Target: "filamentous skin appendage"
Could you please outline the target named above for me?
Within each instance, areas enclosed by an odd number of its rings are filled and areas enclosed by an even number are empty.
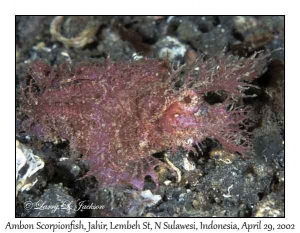
[[[244,123],[249,117],[249,108],[235,108],[233,101],[244,96],[244,91],[253,85],[249,84],[262,73],[265,66],[264,59],[256,54],[249,58],[240,58],[233,56],[227,56],[223,55],[207,60],[200,59],[191,67],[183,67],[174,71],[168,62],[148,59],[131,62],[112,62],[108,60],[104,62],[83,62],[73,65],[66,63],[62,64],[55,69],[41,61],[34,62],[30,67],[28,73],[28,78],[21,88],[23,97],[21,110],[28,117],[23,123],[23,127],[29,134],[34,135],[45,141],[54,141],[58,139],[68,140],[71,148],[81,153],[90,166],[90,171],[86,174],[95,176],[101,187],[121,186],[130,184],[139,190],[143,189],[145,176],[150,175],[157,186],[158,176],[154,169],[157,165],[167,165],[151,155],[169,149],[177,150],[179,146],[193,151],[193,145],[207,138],[217,139],[227,151],[243,154],[251,149],[251,142],[247,128]],[[226,98],[222,103],[210,104],[205,101],[205,94],[220,91],[226,92]],[[178,86],[179,79],[182,84]]]

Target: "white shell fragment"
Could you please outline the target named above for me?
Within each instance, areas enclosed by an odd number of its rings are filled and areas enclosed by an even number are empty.
[[[187,157],[184,157],[183,160],[183,166],[186,171],[190,171],[195,170],[195,164],[191,161],[189,161]]]
[[[141,197],[143,197],[148,203],[145,205],[148,207],[150,207],[156,204],[162,199],[160,195],[153,195],[151,191],[150,190],[146,190],[141,192]]]
[[[28,179],[32,176],[38,171],[44,167],[44,161],[38,156],[33,154],[31,149],[29,149],[18,141],[16,141],[16,195],[17,195],[19,191],[29,190],[37,181],[37,179],[36,179],[32,182],[28,181]],[[22,172],[21,173],[22,168],[27,164],[27,166],[28,166],[26,171]]]

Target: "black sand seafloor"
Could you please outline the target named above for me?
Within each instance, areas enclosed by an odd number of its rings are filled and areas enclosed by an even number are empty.
[[[16,217],[284,217],[284,171],[285,167],[284,148],[284,16],[64,16],[16,16],[16,209]],[[68,141],[61,138],[54,140],[43,140],[30,132],[24,126],[26,115],[22,109],[24,102],[24,94],[21,87],[28,82],[28,71],[31,64],[42,60],[54,68],[65,62],[70,63],[84,61],[98,62],[109,59],[114,62],[138,61],[146,58],[168,60],[173,68],[193,64],[198,59],[206,59],[223,54],[250,57],[257,52],[266,55],[267,59],[265,70],[251,83],[255,88],[245,89],[245,97],[237,102],[251,107],[253,111],[253,121],[247,129],[251,136],[253,146],[250,153],[246,156],[230,152],[216,140],[208,138],[196,145],[194,151],[188,151],[180,147],[176,150],[168,151],[168,163],[173,165],[173,171],[162,166],[156,167],[159,185],[157,189],[151,177],[146,176],[143,191],[131,186],[103,188],[94,176],[86,176],[89,170],[89,165],[78,151],[74,150]],[[224,93],[207,93],[205,99],[211,105],[223,102]],[[165,163],[163,152],[152,155]],[[181,174],[180,183],[175,173]]]

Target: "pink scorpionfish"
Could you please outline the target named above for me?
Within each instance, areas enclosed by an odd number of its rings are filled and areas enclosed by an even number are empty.
[[[146,59],[132,62],[112,62],[108,60],[102,63],[84,62],[74,65],[64,63],[55,69],[41,61],[36,62],[31,65],[26,82],[22,87],[23,100],[21,110],[28,118],[22,123],[27,132],[45,141],[54,141],[58,139],[68,140],[71,148],[81,153],[90,166],[90,171],[86,174],[95,176],[99,183],[100,187],[131,185],[140,190],[143,189],[145,176],[150,176],[158,187],[158,176],[155,170],[155,166],[167,164],[150,155],[169,149],[175,149],[181,146],[191,151],[196,143],[207,138],[217,139],[227,151],[243,153],[251,149],[251,142],[247,128],[242,126],[248,116],[248,111],[244,108],[234,108],[232,102],[245,94],[242,92],[252,86],[250,83],[262,73],[265,63],[261,57],[256,54],[249,58],[240,58],[222,55],[205,61],[201,59],[189,67],[183,67],[174,71],[166,61],[162,61]],[[210,104],[205,101],[204,96],[210,92],[216,93],[220,91],[227,93],[227,97],[222,103]],[[180,79],[183,84],[176,87]]]

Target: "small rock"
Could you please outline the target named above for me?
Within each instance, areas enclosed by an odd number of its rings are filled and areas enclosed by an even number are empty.
[[[274,193],[272,193],[269,195],[257,204],[256,208],[256,212],[254,214],[255,217],[284,217],[284,207],[283,203],[284,203],[279,196],[278,196]]]
[[[185,200],[186,193],[181,193],[179,196],[178,202],[179,201],[180,202],[184,202]]]
[[[165,182],[164,180],[164,184],[167,186],[172,183],[170,180],[166,180]]]
[[[187,50],[186,46],[183,44],[177,39],[173,37],[169,36],[167,36],[157,42],[155,45],[156,50],[158,54],[158,57],[164,59],[164,58],[168,58],[170,61],[171,62],[178,62],[182,63],[186,52]]]
[[[192,205],[195,209],[199,209],[199,205],[200,205],[199,201],[195,200],[192,201]]]

